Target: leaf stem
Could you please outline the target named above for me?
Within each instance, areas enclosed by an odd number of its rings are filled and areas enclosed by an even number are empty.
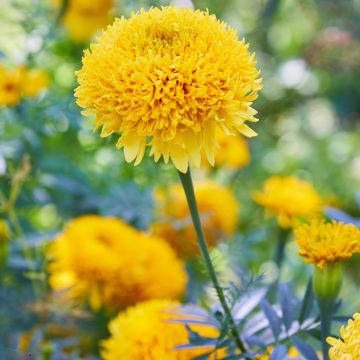
[[[326,340],[329,335],[330,337],[331,327],[331,322],[333,307],[334,303],[332,299],[324,299],[318,298],[318,302],[320,314],[321,326],[321,339],[322,343],[323,359],[325,360],[329,360],[329,345]]]
[[[217,275],[210,256],[208,247],[206,242],[201,223],[198,209],[195,196],[193,184],[191,176],[190,167],[185,174],[179,171],[178,171],[180,178],[187,200],[193,224],[196,232],[198,245],[202,256],[204,260],[206,267],[216,291],[222,307],[225,314],[228,319],[232,335],[238,348],[242,353],[246,353],[246,349],[240,337],[236,324],[226,300],[222,287],[220,285]]]

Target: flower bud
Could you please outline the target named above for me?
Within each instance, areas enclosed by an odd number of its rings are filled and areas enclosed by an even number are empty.
[[[342,280],[342,268],[339,262],[330,263],[325,266],[321,269],[316,266],[313,273],[313,289],[316,296],[320,299],[336,299],[340,291]]]

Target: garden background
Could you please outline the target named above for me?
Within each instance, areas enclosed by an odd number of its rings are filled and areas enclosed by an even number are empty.
[[[26,80],[35,86],[8,100],[3,71],[0,80],[0,359],[99,359],[99,342],[109,336],[108,321],[115,316],[104,307],[76,306],[55,295],[49,280],[49,249],[57,234],[74,218],[87,214],[118,217],[139,230],[151,233],[159,220],[155,193],[178,181],[178,176],[172,164],[156,164],[147,156],[137,168],[126,162],[122,151],[116,149],[117,136],[102,138],[92,128],[91,118],[83,117],[73,94],[77,84],[75,72],[81,68],[82,55],[91,38],[86,33],[86,21],[72,28],[71,20],[65,21],[67,2],[31,0],[1,0],[0,23],[0,54],[1,70],[23,72]],[[194,5],[229,23],[250,45],[250,51],[256,51],[257,68],[261,70],[263,89],[255,103],[260,121],[253,126],[258,135],[239,148],[229,149],[225,158],[212,170],[209,166],[192,172],[197,182],[209,178],[232,192],[238,206],[235,231],[212,249],[212,256],[222,279],[236,283],[259,282],[266,286],[276,280],[278,272],[274,259],[279,231],[276,219],[268,215],[254,199],[254,195],[271,176],[295,176],[312,184],[326,204],[324,211],[331,217],[359,224],[360,210],[360,101],[360,0],[267,0],[195,0]],[[205,308],[215,301],[214,292],[208,286],[201,261],[195,257],[185,260],[189,279],[183,302],[203,304]],[[286,258],[281,271],[281,277],[301,299],[305,290],[311,267],[299,258],[297,245],[291,239],[286,248]],[[360,309],[359,283],[360,256],[355,256],[346,266],[341,295],[344,299],[340,314],[351,315]],[[169,5],[167,1],[123,1],[114,2],[109,24],[113,17],[127,16],[143,7]],[[225,197],[211,192],[203,196],[214,200],[216,210],[229,217],[232,210]],[[338,335],[339,324],[335,324],[334,331]],[[41,74],[31,73],[34,69],[41,70]],[[93,261],[103,261],[94,255]],[[15,79],[13,86],[20,86]]]

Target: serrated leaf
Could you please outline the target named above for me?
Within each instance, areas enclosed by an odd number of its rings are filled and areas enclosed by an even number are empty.
[[[308,283],[307,286],[305,294],[303,299],[301,308],[299,316],[299,323],[303,323],[310,313],[315,299],[312,288],[312,279],[310,278]]]
[[[314,349],[308,344],[297,336],[295,336],[291,339],[294,345],[297,349],[301,355],[305,357],[305,359],[310,360],[319,360],[319,359]]]
[[[284,360],[287,354],[287,347],[284,345],[280,345],[276,347],[275,347],[272,353],[271,354],[270,360]]]
[[[280,306],[281,306],[283,322],[287,330],[289,330],[293,321],[294,318],[295,308],[296,307],[295,300],[292,295],[289,288],[288,287],[285,283],[281,283],[279,284]]]
[[[263,299],[260,304],[263,311],[270,325],[272,331],[275,338],[278,339],[281,332],[281,328],[282,324],[281,320],[273,308],[266,299]]]

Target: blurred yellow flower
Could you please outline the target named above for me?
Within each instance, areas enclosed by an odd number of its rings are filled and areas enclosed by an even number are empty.
[[[35,69],[24,70],[24,74],[22,79],[22,83],[21,87],[22,95],[28,97],[33,97],[37,95],[48,87],[49,80],[48,73],[43,70]]]
[[[202,154],[213,167],[215,160],[215,131],[218,126],[226,133],[235,135],[241,133],[249,137],[257,134],[246,125],[247,121],[254,122],[256,112],[251,106],[261,88],[261,82],[254,58],[254,54],[250,54],[245,40],[239,41],[235,31],[206,12],[192,10],[188,8],[162,7],[136,13],[129,18],[116,19],[113,25],[108,27],[84,55],[82,68],[77,74],[80,86],[75,91],[78,105],[86,110],[83,114],[96,116],[95,125],[102,128],[101,136],[106,137],[113,133],[122,133],[117,146],[124,149],[125,159],[129,162],[135,161],[135,165],[139,164],[143,158],[147,146],[151,147],[150,154],[156,162],[163,156],[166,163],[171,159],[177,169],[183,172],[187,171],[189,162],[196,167],[200,167]]]
[[[347,326],[342,326],[340,330],[340,334],[343,340],[332,337],[328,337],[327,341],[331,346],[329,354],[331,360],[355,360],[360,359],[360,313],[354,313],[353,319],[349,320]]]
[[[111,321],[109,326],[111,337],[103,342],[102,358],[105,360],[117,360],[121,359],[132,360],[190,360],[197,356],[210,352],[214,348],[208,347],[189,350],[174,350],[175,346],[188,343],[188,334],[184,324],[170,322],[171,319],[179,319],[181,316],[175,313],[176,311],[177,303],[164,300],[155,300],[144,303],[141,303],[119,314],[115,319]],[[196,332],[205,337],[216,338],[218,335],[218,330],[208,325],[190,325],[191,329]],[[225,356],[225,350],[216,350],[217,359]],[[211,355],[207,359],[215,359],[215,356]]]
[[[114,0],[69,0],[63,19],[63,24],[67,29],[72,40],[76,42],[83,42],[88,41],[93,37],[94,33],[109,24],[113,19],[112,11],[114,7]],[[59,4],[59,0],[55,1]]]
[[[227,135],[221,130],[216,130],[216,141],[218,145],[215,154],[215,161],[217,165],[223,165],[230,168],[235,168],[235,169],[243,167],[249,164],[250,160],[250,153],[248,143],[242,135],[235,135],[231,136]]]
[[[22,80],[22,72],[21,67],[10,71],[6,69],[0,64],[0,105],[17,105],[20,101],[21,90]]]
[[[198,253],[196,234],[191,219],[184,191],[181,184],[172,184],[169,189],[156,191],[155,196],[158,217],[157,222],[153,224],[153,230],[155,234],[167,240],[181,257],[193,255]],[[239,210],[238,203],[232,194],[229,189],[213,181],[195,182],[195,192],[199,210],[205,235],[209,247],[213,247],[221,240],[233,234],[236,227]]]
[[[63,232],[55,240],[50,249],[50,255],[54,261],[49,265],[50,275],[50,283],[55,290],[61,291],[71,299],[88,300],[91,306],[96,309],[103,305],[115,308],[121,308],[142,301],[155,298],[177,298],[182,295],[185,289],[187,279],[183,263],[177,259],[175,253],[165,241],[159,238],[147,235],[133,228],[116,218],[105,218],[93,215],[80,217],[69,223]]]
[[[306,262],[314,264],[322,270],[326,264],[347,260],[355,253],[360,252],[360,230],[353,225],[334,221],[327,223],[324,221],[314,220],[309,224],[304,224],[295,229],[294,233],[296,241],[300,249],[299,254],[304,257]]]
[[[283,177],[279,176],[271,176],[265,183],[262,190],[255,192],[253,197],[256,202],[261,205],[272,215],[276,215],[279,225],[284,228],[287,228],[295,226],[300,218],[307,219],[320,216],[323,205],[322,200],[319,195],[310,183],[292,176],[287,176]]]

